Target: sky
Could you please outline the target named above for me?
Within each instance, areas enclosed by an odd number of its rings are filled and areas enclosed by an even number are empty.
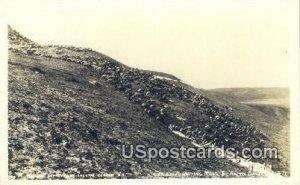
[[[289,10],[286,1],[274,0],[270,1],[246,0],[233,0],[221,1],[217,0],[205,1],[185,0],[145,1],[124,0],[122,1],[82,1],[84,4],[79,1],[56,1],[45,1],[39,4],[36,0],[31,4],[14,4],[13,8],[7,8],[7,22],[17,30],[27,37],[41,44],[54,44],[73,45],[83,47],[88,47],[107,55],[129,66],[144,69],[159,71],[169,73],[196,87],[207,89],[233,87],[289,87]],[[6,7],[12,7],[8,2]]]

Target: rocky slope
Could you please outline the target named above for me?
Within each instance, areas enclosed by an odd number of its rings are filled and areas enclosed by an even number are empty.
[[[266,134],[271,140],[275,142],[278,149],[281,153],[282,159],[287,166],[289,166],[289,152],[290,148],[289,144],[290,130],[290,119],[289,96],[289,88],[226,88],[224,89],[215,89],[209,90],[207,95],[211,98],[218,101],[230,106],[235,110],[235,114],[242,119],[252,123],[260,130]]]
[[[156,160],[151,163],[141,159],[125,159],[121,157],[120,144],[143,144],[150,147],[192,146],[191,141],[204,145],[210,145],[232,147],[239,149],[243,147],[260,147],[276,145],[265,132],[258,128],[252,123],[238,117],[235,112],[230,106],[209,99],[205,95],[181,82],[175,77],[159,73],[134,69],[120,63],[102,54],[89,49],[64,46],[42,46],[22,36],[9,26],[9,164],[10,178],[34,178],[59,178],[48,174],[108,173],[113,174],[113,178],[155,178],[158,172],[202,172],[206,170],[217,172],[212,176],[221,176],[222,170],[237,172],[227,177],[242,173],[252,176],[262,176],[225,159],[172,159]],[[259,160],[254,162],[271,163],[274,171],[287,172],[286,164],[278,160],[268,161]],[[174,134],[174,130],[186,135],[188,139],[181,138]]]

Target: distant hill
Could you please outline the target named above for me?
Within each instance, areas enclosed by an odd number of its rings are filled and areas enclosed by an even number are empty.
[[[237,174],[245,173],[248,177],[265,176],[269,173],[289,173],[288,159],[268,160],[252,160],[248,162],[273,165],[271,172],[253,170],[249,167],[227,159],[172,159],[156,160],[150,163],[143,159],[124,159],[120,154],[121,144],[143,144],[149,147],[162,147],[195,146],[194,142],[200,145],[233,147],[239,149],[243,146],[251,148],[258,147],[287,145],[288,141],[274,139],[278,133],[269,129],[272,123],[274,128],[282,128],[282,120],[272,117],[264,110],[241,103],[228,96],[218,95],[207,90],[197,89],[182,82],[174,76],[160,72],[141,70],[127,66],[105,55],[87,48],[79,48],[70,46],[40,45],[33,42],[9,27],[9,102],[8,106],[9,114],[9,176],[13,179],[54,179],[46,174],[107,173],[113,174],[113,178],[157,178],[160,172],[180,172],[201,173],[205,171],[215,172],[213,177],[220,177],[223,171],[232,171],[233,175],[228,175],[224,177],[241,177]],[[287,156],[288,151],[283,150],[280,156]]]
[[[209,90],[215,94],[222,95],[222,96],[235,98],[237,101],[244,102],[256,100],[269,99],[287,100],[286,104],[290,103],[288,102],[289,96],[289,89],[287,88],[217,88],[219,89],[215,89]]]

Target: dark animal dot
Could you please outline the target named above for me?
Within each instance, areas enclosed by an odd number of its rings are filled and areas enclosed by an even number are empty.
[[[55,137],[54,135],[52,139],[55,144],[59,144],[62,143],[63,139],[61,136],[56,135]]]
[[[89,132],[90,136],[94,138],[95,139],[99,138],[98,137],[97,131],[95,130],[90,130]]]
[[[31,108],[32,107],[29,103],[25,102],[24,104],[23,102],[23,107],[27,109]]]
[[[86,154],[85,158],[88,160],[91,160],[93,157],[93,155],[91,151],[88,151]]]
[[[66,81],[76,83],[80,83],[80,80],[78,78],[71,76],[73,77],[68,77],[67,76]]]
[[[48,118],[47,117],[43,117],[38,121],[43,124],[47,124],[48,122]]]
[[[21,150],[25,147],[20,143],[16,143],[14,146],[15,149],[17,150]]]
[[[113,138],[105,137],[105,141],[107,144],[114,145],[119,145],[122,143],[118,140]]]

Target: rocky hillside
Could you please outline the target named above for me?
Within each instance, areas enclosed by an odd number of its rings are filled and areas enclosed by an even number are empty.
[[[258,128],[251,122],[239,118],[231,106],[212,100],[193,88],[188,86],[175,77],[160,73],[135,69],[122,64],[109,57],[90,49],[62,46],[42,46],[22,36],[9,26],[9,166],[10,178],[33,178],[44,179],[59,178],[48,174],[62,174],[107,173],[114,174],[112,178],[155,178],[159,172],[202,172],[206,170],[216,172],[213,176],[221,176],[223,170],[236,172],[225,177],[235,176],[242,173],[252,176],[264,176],[225,159],[172,159],[156,160],[151,163],[141,159],[122,159],[120,148],[121,144],[143,144],[150,147],[192,146],[192,142],[203,145],[233,147],[237,149],[270,146],[277,146],[264,131]],[[272,171],[288,172],[287,164],[279,160],[264,161],[260,159],[252,162],[268,163],[273,166]],[[173,132],[181,132],[186,138],[180,137]]]
[[[220,89],[213,89],[208,91],[207,95],[211,98],[218,101],[230,106],[237,111],[234,112],[242,119],[252,123],[260,130],[264,132],[270,139],[276,143],[279,150],[281,154],[284,159],[288,164],[289,152],[290,123],[289,92],[289,88],[222,88]]]

